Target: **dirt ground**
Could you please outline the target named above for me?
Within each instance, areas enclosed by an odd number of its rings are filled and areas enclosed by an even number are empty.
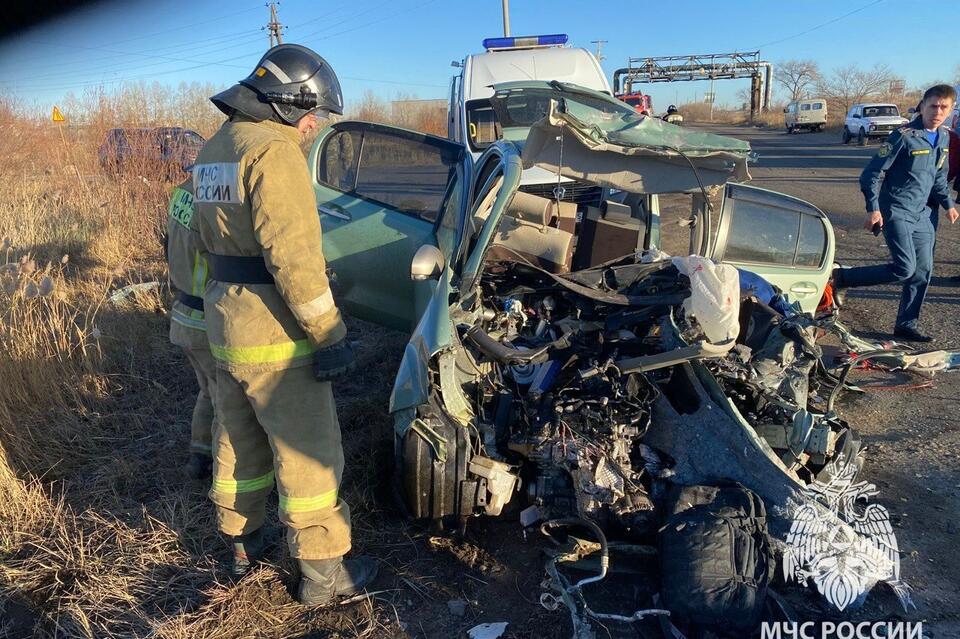
[[[333,637],[412,638],[465,637],[467,629],[484,622],[508,622],[508,638],[570,637],[572,624],[564,608],[550,613],[538,603],[546,543],[536,534],[525,534],[513,511],[497,519],[472,519],[464,537],[432,530],[402,518],[389,470],[392,453],[392,421],[387,412],[390,389],[406,340],[405,336],[350,319],[350,337],[358,343],[359,372],[335,386],[347,460],[343,494],[354,512],[354,550],[378,557],[382,571],[370,599],[337,611],[307,611],[292,603],[297,576],[274,518],[271,524],[277,538],[264,564],[238,584],[230,584],[219,564],[227,558],[226,547],[215,533],[212,508],[201,492],[181,484],[176,470],[185,460],[194,382],[186,372],[186,363],[144,372],[144,392],[159,384],[170,413],[171,434],[149,433],[130,442],[126,434],[141,412],[136,394],[119,400],[116,409],[117,447],[112,461],[93,460],[65,497],[87,516],[116,520],[134,531],[167,527],[172,533],[163,552],[179,553],[177,561],[149,578],[166,585],[163,594],[130,602],[155,625],[156,633],[135,624],[113,636],[322,638]],[[960,637],[960,553],[956,553],[960,507],[960,430],[952,374],[941,375],[930,388],[879,387],[916,379],[885,376],[876,379],[860,373],[853,381],[877,385],[861,396],[845,396],[840,412],[861,433],[868,447],[863,477],[878,484],[877,502],[889,508],[903,555],[902,577],[912,588],[917,609],[904,614],[888,589],[878,587],[855,618],[925,620],[926,637]],[[755,185],[802,197],[827,212],[836,229],[839,262],[864,265],[887,257],[883,242],[860,228],[864,208],[856,179],[872,150],[842,145],[831,133],[786,135],[780,130],[716,127],[714,131],[750,140],[760,159],[751,169]],[[925,306],[922,328],[937,337],[937,347],[960,348],[955,313],[960,296],[952,276],[960,274],[960,226],[940,229],[935,278]],[[842,316],[846,324],[863,335],[884,339],[892,328],[898,292],[890,286],[852,293]],[[0,637],[36,637],[38,604],[0,595]],[[809,618],[823,611],[813,593],[795,589],[790,601]],[[151,334],[142,336],[144,344],[165,349],[166,318],[158,314]],[[84,487],[109,483],[116,488],[109,499],[93,500]],[[44,636],[98,636],[62,631],[44,621]],[[86,576],[65,574],[56,596],[70,595],[71,580]],[[643,636],[611,628],[597,636]],[[123,460],[144,460],[133,468]],[[125,629],[122,618],[111,627]]]

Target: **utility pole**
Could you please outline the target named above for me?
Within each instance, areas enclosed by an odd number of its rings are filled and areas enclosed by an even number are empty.
[[[510,35],[509,3],[509,0],[502,0],[503,21],[504,37],[509,37]]]
[[[603,40],[595,40],[590,42],[596,45],[596,56],[598,61],[602,62],[606,58],[601,54],[602,49],[602,45],[609,41]]]
[[[283,26],[279,21],[276,6],[279,2],[270,2],[265,6],[268,6],[270,10],[270,20],[266,28],[269,33],[270,47],[284,43],[282,42],[282,34]]]

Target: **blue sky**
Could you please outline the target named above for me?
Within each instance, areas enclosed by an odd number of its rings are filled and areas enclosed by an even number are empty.
[[[572,45],[594,49],[593,40],[603,39],[603,65],[608,78],[632,56],[676,55],[759,50],[763,58],[774,63],[793,58],[814,59],[824,71],[854,63],[864,67],[886,63],[912,87],[953,78],[960,59],[960,46],[946,36],[948,24],[939,5],[901,0],[856,0],[849,3],[677,0],[662,2],[512,0],[510,9],[512,34],[567,33]],[[264,26],[269,14],[262,0],[129,0],[98,4],[9,37],[0,44],[0,90],[38,108],[48,109],[70,91],[80,95],[89,86],[117,87],[124,81],[154,81],[174,85],[182,81],[210,82],[225,87],[248,74],[269,43]],[[386,99],[401,92],[423,98],[443,98],[452,72],[450,62],[481,49],[482,38],[502,35],[501,0],[330,0],[324,3],[284,0],[279,5],[280,21],[287,26],[283,41],[308,45],[326,57],[340,77],[348,105],[369,89]],[[648,87],[657,107],[699,98],[710,88],[707,82],[678,82]],[[718,103],[733,103],[748,80],[717,82]]]

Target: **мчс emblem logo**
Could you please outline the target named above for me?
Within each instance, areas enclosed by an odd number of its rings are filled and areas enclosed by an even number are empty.
[[[813,501],[801,504],[794,510],[783,563],[784,578],[802,583],[809,579],[826,600],[841,611],[862,600],[877,582],[884,581],[893,588],[905,609],[912,604],[909,586],[900,580],[900,561],[898,544],[886,508],[878,504],[866,504],[867,498],[878,494],[875,485],[855,479],[862,465],[857,457],[849,460],[840,455],[830,466],[827,481],[814,481],[803,492]],[[818,505],[828,509],[834,517],[825,517]]]

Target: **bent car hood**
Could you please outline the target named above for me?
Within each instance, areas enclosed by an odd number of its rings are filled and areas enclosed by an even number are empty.
[[[536,166],[568,178],[592,181],[602,186],[643,193],[691,192],[703,187],[750,179],[746,164],[750,153],[749,142],[684,128],[638,114],[627,105],[604,94],[566,83],[533,81],[497,84],[491,102],[498,113],[515,105],[519,99],[550,100],[549,110],[544,117],[532,125],[528,137],[522,145],[523,168]]]

